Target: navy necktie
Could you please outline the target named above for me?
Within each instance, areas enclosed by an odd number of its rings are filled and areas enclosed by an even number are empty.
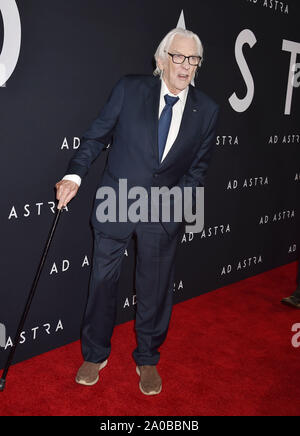
[[[179,97],[173,97],[166,94],[164,97],[166,105],[165,106],[163,110],[159,119],[158,130],[158,144],[159,158],[159,162],[161,162],[167,139],[171,122],[172,116],[172,110],[174,105],[179,99]]]

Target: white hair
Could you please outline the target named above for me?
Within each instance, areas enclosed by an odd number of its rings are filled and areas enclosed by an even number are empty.
[[[156,63],[156,68],[152,74],[156,76],[161,76],[162,72],[158,66],[158,60],[159,58],[163,60],[167,58],[167,53],[171,45],[173,40],[176,35],[180,35],[185,37],[192,38],[195,40],[197,48],[197,55],[202,57],[198,68],[200,68],[203,61],[203,45],[198,35],[189,30],[178,27],[171,30],[163,39],[160,43],[154,55]]]

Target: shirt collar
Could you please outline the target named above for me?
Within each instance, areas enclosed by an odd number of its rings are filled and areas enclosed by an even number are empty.
[[[179,97],[179,99],[181,102],[181,103],[185,104],[187,96],[189,90],[189,86],[188,86],[178,94],[176,95],[172,94],[169,90],[163,78],[161,78],[161,97],[163,98],[165,94],[167,94],[174,97]]]

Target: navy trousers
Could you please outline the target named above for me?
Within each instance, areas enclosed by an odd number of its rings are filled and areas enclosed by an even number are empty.
[[[137,241],[136,286],[136,298],[137,306],[135,330],[136,328],[137,347],[133,352],[134,359],[137,365],[156,365],[161,357],[158,349],[166,338],[173,305],[173,292],[175,257],[179,233],[171,240],[159,222],[139,222],[133,231],[136,235]],[[83,357],[85,361],[97,363],[107,359],[111,351],[111,338],[115,324],[116,318],[118,294],[118,285],[124,252],[133,234],[122,240],[113,239],[101,233],[94,228],[94,245],[93,260],[88,301],[83,323],[81,340]]]

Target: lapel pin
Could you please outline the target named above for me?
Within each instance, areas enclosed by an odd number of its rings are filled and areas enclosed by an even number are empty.
[[[197,112],[197,109],[193,109],[193,112]]]

